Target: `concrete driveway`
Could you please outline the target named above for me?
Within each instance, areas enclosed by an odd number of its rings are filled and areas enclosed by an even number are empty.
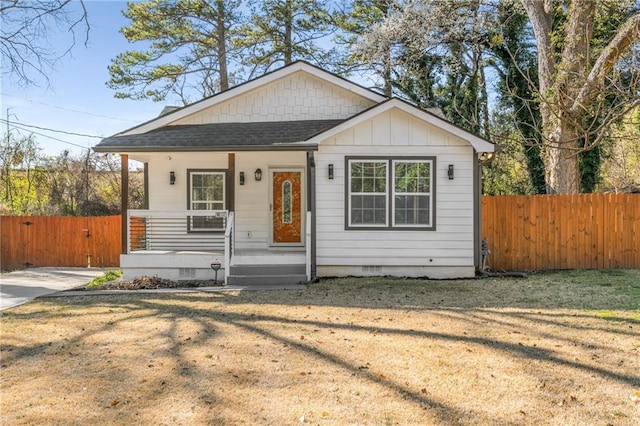
[[[2,310],[20,305],[41,296],[81,286],[89,282],[94,278],[103,274],[107,269],[95,268],[33,268],[25,270],[6,273],[0,275],[0,310]]]

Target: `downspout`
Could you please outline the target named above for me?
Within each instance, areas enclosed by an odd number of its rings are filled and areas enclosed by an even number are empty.
[[[128,161],[128,154],[121,154],[121,254],[127,254],[129,246],[128,241],[129,236],[127,231],[128,227],[128,195],[129,191],[128,184],[128,172],[129,168]]]
[[[307,211],[311,213],[311,281],[315,281],[317,277],[316,258],[316,198],[315,194],[316,190],[316,172],[314,156],[314,151],[307,151]]]
[[[482,220],[482,201],[481,197],[482,191],[482,165],[478,159],[477,153],[474,148],[473,157],[474,170],[473,177],[473,185],[474,225],[474,264],[476,272],[481,270],[481,255],[482,257],[481,246]]]
[[[148,162],[145,162],[144,165],[144,198],[144,202],[143,209],[149,210],[149,166]]]

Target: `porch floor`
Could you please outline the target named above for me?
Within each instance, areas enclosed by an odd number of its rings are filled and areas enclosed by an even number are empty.
[[[241,250],[237,250],[231,259],[231,265],[263,265],[270,264],[274,265],[287,264],[305,264],[306,260],[306,253],[304,249],[300,250],[271,250],[249,249],[245,249]]]
[[[277,249],[273,250],[257,249],[242,249],[236,251],[231,258],[231,266],[236,265],[262,265],[301,264],[305,264],[306,260],[306,252],[302,249],[291,249],[285,250]],[[176,256],[209,256],[213,258],[224,259],[224,251],[186,250],[142,250],[129,253],[127,256],[165,256],[169,257]]]

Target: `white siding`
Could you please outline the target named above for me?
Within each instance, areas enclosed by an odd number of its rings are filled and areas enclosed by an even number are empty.
[[[228,153],[214,153],[200,152],[196,153],[174,152],[170,153],[154,153],[149,155],[148,160],[149,196],[149,209],[154,210],[168,211],[183,210],[188,208],[187,201],[187,169],[219,169],[226,170],[228,166]],[[175,174],[177,180],[173,186],[169,184],[169,175],[172,170]]]
[[[274,168],[303,169],[303,211],[306,211],[306,156],[306,152],[236,152],[235,157],[235,214],[236,248],[241,249],[253,248],[266,249],[269,239],[270,222],[269,193],[269,171]],[[149,155],[146,159],[149,163],[149,210],[171,211],[187,209],[187,169],[219,169],[226,170],[228,166],[228,153],[193,152],[195,153],[156,153]],[[169,174],[173,170],[176,176],[176,185],[169,185]],[[256,181],[254,173],[257,168],[262,169],[262,181]],[[245,185],[239,185],[239,172],[245,172]]]
[[[299,71],[293,74],[217,105],[211,107],[172,123],[172,125],[183,124],[201,124],[227,122],[250,122],[342,119],[350,117],[372,106],[373,102],[360,96],[315,77],[303,71]]]
[[[235,157],[236,176],[235,189],[236,245],[237,249],[250,248],[266,249],[269,240],[270,222],[271,218],[269,202],[270,200],[269,171],[274,168],[298,168],[303,169],[303,211],[306,210],[306,189],[304,182],[306,175],[306,152],[238,152]],[[262,169],[262,178],[260,182],[255,181],[254,173],[257,168]],[[245,174],[245,185],[240,186],[238,176],[242,170]]]
[[[316,165],[316,207],[317,262],[319,275],[347,274],[370,275],[367,271],[375,269],[377,275],[423,275],[441,278],[474,275],[473,196],[473,162],[475,157],[471,146],[467,142],[446,133],[399,110],[390,110],[378,116],[321,143],[315,159]],[[436,231],[360,230],[345,230],[345,156],[373,156],[436,156],[435,178],[436,182]],[[455,180],[449,180],[447,174],[448,164],[454,164]],[[328,180],[328,164],[334,165],[334,180]],[[382,268],[367,268],[379,264]]]

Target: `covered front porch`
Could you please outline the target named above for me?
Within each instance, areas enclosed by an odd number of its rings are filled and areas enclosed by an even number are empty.
[[[235,212],[215,210],[189,211],[154,211],[146,210],[128,210],[126,220],[128,241],[126,253],[121,254],[120,265],[124,273],[124,279],[131,279],[141,276],[155,276],[175,280],[216,280],[226,285],[251,285],[292,284],[306,283],[312,279],[312,271],[311,212],[306,212],[303,245],[293,246],[266,246],[258,248],[237,243]],[[219,218],[224,228],[224,233],[190,234],[184,231],[195,218]]]

